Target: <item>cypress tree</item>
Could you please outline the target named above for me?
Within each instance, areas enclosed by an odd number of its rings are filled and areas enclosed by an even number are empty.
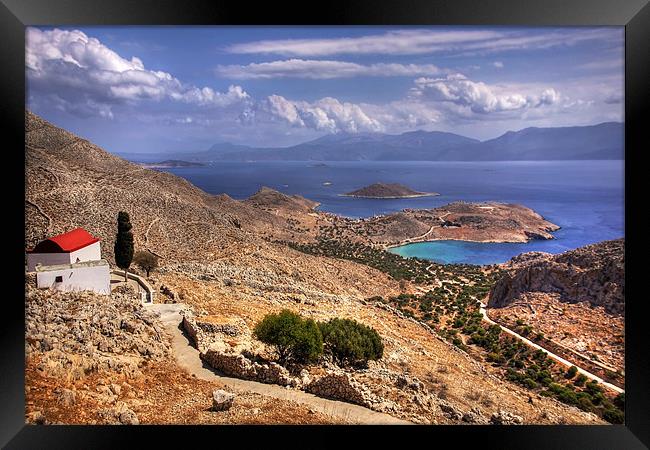
[[[134,246],[133,235],[131,231],[132,226],[130,222],[130,218],[128,213],[121,210],[118,214],[118,231],[116,237],[114,249],[115,261],[118,267],[125,270],[125,282],[128,281],[127,277],[128,269],[132,261],[134,252]]]

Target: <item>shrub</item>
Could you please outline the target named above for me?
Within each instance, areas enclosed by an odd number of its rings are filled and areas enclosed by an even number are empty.
[[[583,374],[579,374],[576,378],[574,382],[575,385],[578,386],[583,386],[587,380],[587,377]]]
[[[374,329],[350,319],[334,318],[326,322],[319,322],[318,326],[320,329],[326,349],[337,361],[340,365],[365,365],[368,360],[379,360],[383,355],[383,344],[380,336]]]
[[[614,405],[621,410],[624,410],[625,406],[625,393],[620,393],[614,400]]]
[[[603,389],[600,386],[597,381],[593,380],[588,382],[587,382],[585,386],[585,390],[593,396],[599,393],[602,393]]]
[[[611,408],[604,411],[603,418],[609,422],[615,424],[623,424],[624,422],[624,413],[617,409]]]
[[[133,258],[133,262],[139,267],[146,272],[147,277],[149,277],[150,271],[156,269],[158,266],[158,261],[157,257],[148,251],[141,250],[135,253]]]
[[[323,339],[319,328],[313,320],[304,318],[286,309],[277,314],[267,314],[255,327],[253,333],[254,337],[267,344],[274,346],[281,364],[291,361],[303,363],[315,361],[323,353]]]
[[[524,385],[530,389],[534,389],[538,386],[536,382],[530,378],[525,378],[523,381]]]
[[[576,366],[571,366],[567,371],[565,375],[566,380],[567,379],[571,379],[577,374],[578,370]]]

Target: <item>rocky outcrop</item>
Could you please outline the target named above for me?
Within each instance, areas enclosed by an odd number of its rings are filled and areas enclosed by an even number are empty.
[[[230,409],[232,406],[235,398],[235,394],[222,390],[214,390],[212,394],[212,411],[224,411]]]
[[[131,410],[124,402],[118,402],[118,404],[114,407],[100,411],[99,416],[109,424],[116,425],[139,425],[139,420],[136,413]]]
[[[169,357],[170,347],[155,313],[143,308],[138,298],[114,292],[110,298],[89,291],[77,292],[55,292],[37,289],[29,285],[26,288],[25,306],[26,332],[26,353],[30,355],[36,353],[41,355],[40,368],[52,376],[63,376],[78,380],[93,371],[109,370],[130,375],[137,371],[139,363],[144,359],[161,360]]]
[[[615,315],[624,315],[625,310],[624,295],[624,238],[591,245],[557,255],[551,255],[540,253],[520,255],[512,260],[506,267],[509,271],[493,286],[487,307],[496,308],[506,306],[517,300],[523,294],[529,292],[538,292],[558,294],[561,301],[572,303],[587,302],[594,306],[603,306],[607,313]]]
[[[499,410],[499,411],[492,414],[490,419],[490,423],[496,425],[516,425],[524,423],[522,417],[503,410]]]

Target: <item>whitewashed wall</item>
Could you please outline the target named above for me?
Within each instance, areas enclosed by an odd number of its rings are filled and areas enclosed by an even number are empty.
[[[104,294],[110,294],[111,290],[110,285],[110,273],[109,264],[86,267],[66,268],[62,269],[36,273],[38,288],[49,288],[61,291],[75,291],[90,290]],[[62,282],[55,282],[56,276],[63,276]]]
[[[70,263],[76,263],[78,257],[79,262],[99,260],[101,259],[101,252],[100,243],[99,241],[90,245],[70,253]]]

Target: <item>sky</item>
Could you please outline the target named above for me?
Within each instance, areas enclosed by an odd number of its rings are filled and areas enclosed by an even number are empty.
[[[26,107],[53,123],[85,138],[114,153],[200,151],[222,142],[259,147],[286,147],[334,133],[400,133],[417,130],[447,131],[482,140],[528,127],[577,126],[624,120],[624,27],[480,27],[476,26],[388,27],[232,27],[218,26],[194,27],[150,26],[146,27],[27,27],[26,32]]]

